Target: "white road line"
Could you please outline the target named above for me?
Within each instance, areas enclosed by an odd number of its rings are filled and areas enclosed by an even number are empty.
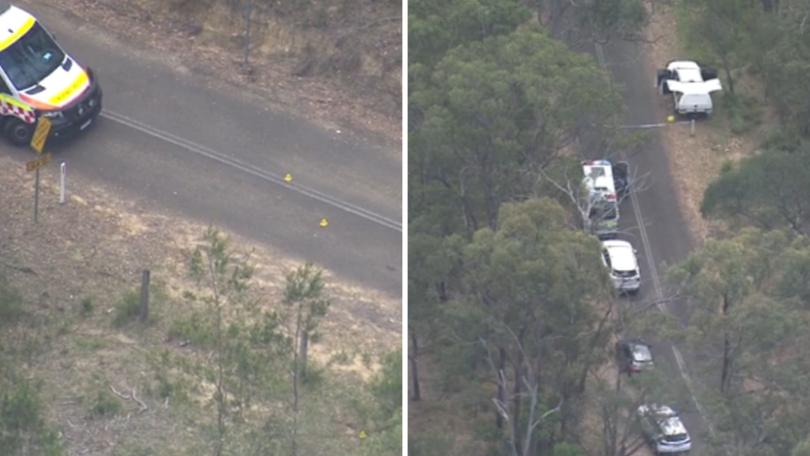
[[[172,134],[147,125],[124,115],[108,110],[103,110],[100,116],[183,148],[187,150],[252,175],[268,182],[275,183],[287,189],[365,219],[383,227],[402,232],[402,226],[400,222],[353,204],[328,195],[315,189],[299,184],[287,184],[281,175],[267,171],[201,145]]]
[[[656,264],[652,255],[651,243],[650,243],[639,202],[635,192],[631,192],[630,194],[633,207],[638,224],[646,259],[650,269],[656,298],[656,305],[662,313],[667,313],[667,309],[664,303],[662,288],[661,290]],[[680,352],[677,348],[673,342],[671,348],[679,371],[699,414],[708,425],[709,431],[713,436],[714,429],[703,408],[694,394],[691,379],[688,374],[685,362]],[[607,66],[605,61],[603,48],[599,43],[595,43],[596,55],[600,65],[607,70]],[[622,151],[621,155],[623,160],[627,160]]]

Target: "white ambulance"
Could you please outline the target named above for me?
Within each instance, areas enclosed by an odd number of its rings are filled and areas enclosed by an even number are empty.
[[[30,141],[37,119],[41,116],[48,117],[52,122],[51,135],[57,137],[79,132],[89,127],[101,111],[102,92],[90,69],[83,66],[61,49],[54,39],[32,15],[14,6],[0,3],[0,126],[4,135],[15,145],[24,145]]]
[[[583,174],[583,184],[587,191],[587,204],[594,234],[600,237],[610,237],[618,231],[619,211],[619,200],[613,173],[613,165],[608,160],[589,160],[581,162]]]

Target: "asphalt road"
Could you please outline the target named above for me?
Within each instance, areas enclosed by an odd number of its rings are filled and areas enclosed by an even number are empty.
[[[624,201],[620,211],[620,228],[625,233],[623,237],[631,242],[638,251],[642,277],[642,289],[637,297],[623,300],[623,311],[628,314],[639,310],[656,301],[658,310],[672,314],[684,325],[688,319],[688,310],[683,302],[676,300],[660,301],[670,295],[662,278],[667,266],[683,261],[695,246],[689,232],[687,222],[679,211],[671,164],[658,130],[648,130],[649,137],[637,153],[621,154],[641,175],[648,174],[648,188],[635,194],[635,198]],[[613,42],[603,48],[604,52],[596,52],[620,86],[626,108],[625,125],[637,125],[663,122],[669,112],[662,108],[654,84],[654,74],[648,74],[645,69],[643,50],[637,43]],[[692,455],[700,456],[709,427],[699,404],[686,387],[697,381],[689,371],[689,359],[681,351],[684,347],[661,341],[650,341],[653,345],[657,368],[662,369],[666,377],[673,379],[678,402],[672,404],[679,412],[693,439]]]
[[[56,161],[68,161],[69,171],[111,188],[126,198],[206,224],[214,224],[303,261],[311,261],[330,270],[337,277],[399,297],[401,293],[401,238],[402,164],[399,146],[382,144],[314,125],[306,120],[273,109],[256,96],[205,75],[207,68],[185,68],[132,42],[120,42],[80,18],[53,8],[45,0],[18,2],[40,19],[69,53],[95,70],[104,91],[104,113],[84,136],[52,147]],[[3,144],[0,148],[23,161],[31,158],[30,153]],[[280,180],[288,172],[294,177],[291,186]],[[324,216],[330,223],[326,229],[318,225]]]

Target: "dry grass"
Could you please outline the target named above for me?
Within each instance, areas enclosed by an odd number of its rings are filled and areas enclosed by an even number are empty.
[[[61,429],[70,454],[110,455],[124,447],[145,443],[165,454],[181,454],[201,441],[211,387],[189,375],[190,369],[210,363],[210,354],[166,337],[172,321],[189,316],[195,306],[180,297],[194,286],[187,278],[187,258],[205,227],[165,214],[154,213],[119,198],[105,189],[76,181],[82,193],[71,195],[69,204],[60,207],[52,169],[43,171],[39,225],[32,225],[31,175],[24,172],[22,164],[0,155],[2,202],[0,214],[0,271],[23,293],[32,324],[2,335],[7,347],[19,352],[23,370],[43,380],[47,417]],[[313,346],[313,360],[318,364],[340,352],[351,353],[349,366],[329,367],[328,376],[348,385],[363,384],[377,369],[380,356],[400,346],[401,316],[399,302],[375,291],[338,281],[326,271],[327,292],[334,302],[321,327],[322,341]],[[282,257],[272,249],[233,237],[234,246],[241,251],[253,250],[252,260],[258,269],[253,290],[267,308],[279,305],[285,272],[298,265],[297,259]],[[165,296],[154,295],[154,323],[145,327],[136,323],[117,328],[111,322],[124,291],[137,288],[143,268],[152,269],[153,283],[162,284]],[[186,401],[165,400],[156,393],[156,366],[146,360],[165,351],[169,352],[168,376],[185,387]],[[121,412],[96,418],[90,411],[99,391],[110,391],[110,386],[131,399],[119,398]],[[145,412],[132,394],[149,407]],[[81,304],[89,297],[91,305]]]

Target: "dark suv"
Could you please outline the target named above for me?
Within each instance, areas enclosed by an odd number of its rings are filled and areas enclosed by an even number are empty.
[[[653,367],[654,363],[652,353],[649,345],[639,340],[620,340],[616,345],[616,353],[618,366],[620,371],[631,375]]]

